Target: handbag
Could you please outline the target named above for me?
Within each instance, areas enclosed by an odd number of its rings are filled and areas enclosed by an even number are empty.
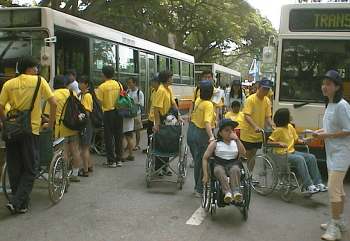
[[[8,113],[6,118],[3,124],[3,140],[6,142],[13,142],[17,141],[21,139],[25,136],[32,134],[31,112],[32,112],[41,82],[41,78],[42,77],[38,76],[38,79],[32,100],[31,105],[29,110],[25,110],[21,111],[16,109],[12,110]]]

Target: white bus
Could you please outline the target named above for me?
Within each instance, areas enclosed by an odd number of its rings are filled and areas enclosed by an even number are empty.
[[[325,109],[324,100],[321,90],[322,78],[327,71],[331,69],[338,70],[342,75],[344,82],[344,92],[346,100],[350,99],[350,3],[322,3],[320,4],[311,4],[287,5],[282,8],[280,30],[278,44],[277,74],[276,89],[274,105],[274,110],[281,108],[288,108],[290,111],[298,131],[300,132],[306,129],[317,129],[322,127],[323,114]],[[312,141],[311,146],[315,153],[324,153],[323,148],[323,143],[319,141]]]
[[[0,76],[1,84],[8,79],[14,77],[16,73],[16,64],[19,57],[26,55],[33,55],[41,61],[40,72],[48,80],[52,80],[55,75],[63,74],[65,70],[73,68],[80,74],[87,74],[96,86],[101,79],[101,70],[104,65],[112,65],[116,70],[116,79],[123,81],[130,77],[137,77],[140,81],[140,86],[148,100],[149,88],[149,81],[155,73],[164,70],[171,70],[174,75],[174,93],[181,100],[183,93],[193,91],[194,79],[194,57],[189,55],[137,37],[109,28],[48,8],[5,8],[0,10]]]
[[[213,73],[215,82],[217,87],[219,86],[224,87],[228,84],[231,85],[232,81],[235,80],[241,80],[241,73],[239,72],[224,66],[218,64],[212,63],[196,63],[195,66],[195,78],[198,83],[200,76],[203,71],[210,71]]]

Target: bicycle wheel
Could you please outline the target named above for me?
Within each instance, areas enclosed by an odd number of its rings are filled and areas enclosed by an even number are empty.
[[[9,201],[11,193],[11,191],[9,179],[7,170],[7,166],[6,162],[5,162],[2,169],[1,177],[2,189],[5,196],[8,201]]]
[[[49,195],[52,202],[55,203],[59,202],[62,199],[66,189],[67,180],[65,176],[65,165],[66,165],[63,157],[62,152],[57,152],[54,156],[50,165],[49,174]]]
[[[273,192],[277,184],[277,179],[274,170],[272,162],[266,157],[268,156],[260,155],[255,157],[255,166],[252,172],[252,188],[259,194],[264,196],[269,194]]]

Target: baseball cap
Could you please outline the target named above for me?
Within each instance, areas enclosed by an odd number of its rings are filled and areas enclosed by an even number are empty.
[[[266,78],[264,78],[259,81],[259,86],[266,88],[272,88],[273,84],[272,81]]]
[[[230,119],[225,118],[223,119],[219,122],[219,131],[220,131],[227,126],[231,126],[232,128],[236,128],[239,124],[239,123]]]
[[[335,83],[340,84],[342,83],[342,79],[338,72],[335,70],[329,70],[324,76],[324,78],[329,79],[335,82]]]

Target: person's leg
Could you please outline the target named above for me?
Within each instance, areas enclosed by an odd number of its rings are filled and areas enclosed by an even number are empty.
[[[114,163],[116,160],[116,158],[114,152],[114,148],[113,141],[114,143],[113,132],[113,120],[114,122],[113,114],[115,113],[111,112],[106,112],[103,117],[104,123],[104,138],[106,150],[106,155],[108,164]]]
[[[118,167],[119,166],[121,166],[122,153],[123,149],[123,126],[123,118],[117,113],[115,113],[114,116],[114,121],[115,125],[114,126],[114,130],[110,130],[112,131],[114,135],[115,145],[115,154]]]
[[[133,151],[134,146],[133,143],[133,133],[131,132],[126,134],[127,147],[128,155],[127,160],[132,161],[134,160]]]
[[[232,195],[231,190],[229,182],[228,184],[227,176],[225,168],[221,165],[215,165],[214,168],[214,175],[220,183],[221,187],[222,190],[224,194],[229,193],[231,193]]]
[[[75,177],[77,177],[79,173],[79,169],[82,163],[81,158],[79,147],[79,142],[77,137],[75,136],[69,137],[70,139],[68,145],[69,152],[72,158],[72,171],[73,169],[72,175]],[[77,179],[73,180],[71,181],[77,181]]]
[[[194,124],[190,123],[187,134],[187,145],[188,145],[193,159],[194,165],[194,176],[195,186],[194,188],[196,192],[199,192],[201,190],[198,190],[198,179],[201,183],[202,181],[203,180],[199,180],[201,176],[202,170],[202,161],[203,160],[199,159],[199,147],[197,143],[197,141],[199,137],[197,134],[197,129],[199,129],[195,127]]]
[[[209,139],[205,129],[200,129],[198,128],[197,132],[198,132],[195,137],[196,137],[196,142],[195,144],[197,149],[196,152],[196,160],[195,167],[197,167],[197,169],[196,188],[197,192],[202,193],[203,191],[203,185],[202,180],[203,178],[202,161],[204,154],[208,146],[208,139]]]
[[[12,204],[20,209],[24,209],[28,207],[29,197],[32,191],[33,186],[36,175],[35,167],[39,160],[39,136],[32,134],[22,138],[20,146],[21,158],[23,170],[22,174],[19,180],[18,187],[17,191],[13,198]]]
[[[233,193],[237,191],[239,191],[240,187],[240,167],[237,165],[233,165],[233,166],[229,168],[228,172],[230,179],[230,185],[232,192]]]
[[[312,185],[313,185],[313,183],[309,173],[308,170],[305,160],[303,156],[296,153],[291,153],[289,154],[288,155],[288,161],[291,165],[291,166],[295,167],[298,173],[301,177],[303,182],[303,186],[306,188]]]
[[[91,165],[90,150],[89,152],[90,147],[87,145],[82,145],[81,148],[81,155],[83,162],[83,169],[85,173],[88,173],[88,169],[93,165]]]
[[[322,183],[321,175],[318,168],[316,156],[310,153],[300,152],[295,152],[303,156],[307,165],[308,169],[308,170],[313,181],[313,184],[317,185]]]
[[[339,220],[344,210],[344,205],[345,195],[343,182],[345,177],[346,172],[331,171],[330,170],[328,179],[329,193],[331,205],[331,208],[332,218],[336,220]]]
[[[255,148],[251,148],[246,150],[246,156],[248,160],[247,162],[247,166],[250,172],[252,172],[254,168],[255,164],[255,158],[257,151],[257,149]]]
[[[19,183],[19,181],[23,171],[23,167],[20,148],[21,148],[21,145],[17,142],[14,142],[10,143],[6,143],[6,157],[7,169],[12,195],[16,194]],[[12,202],[12,200],[9,201]]]

